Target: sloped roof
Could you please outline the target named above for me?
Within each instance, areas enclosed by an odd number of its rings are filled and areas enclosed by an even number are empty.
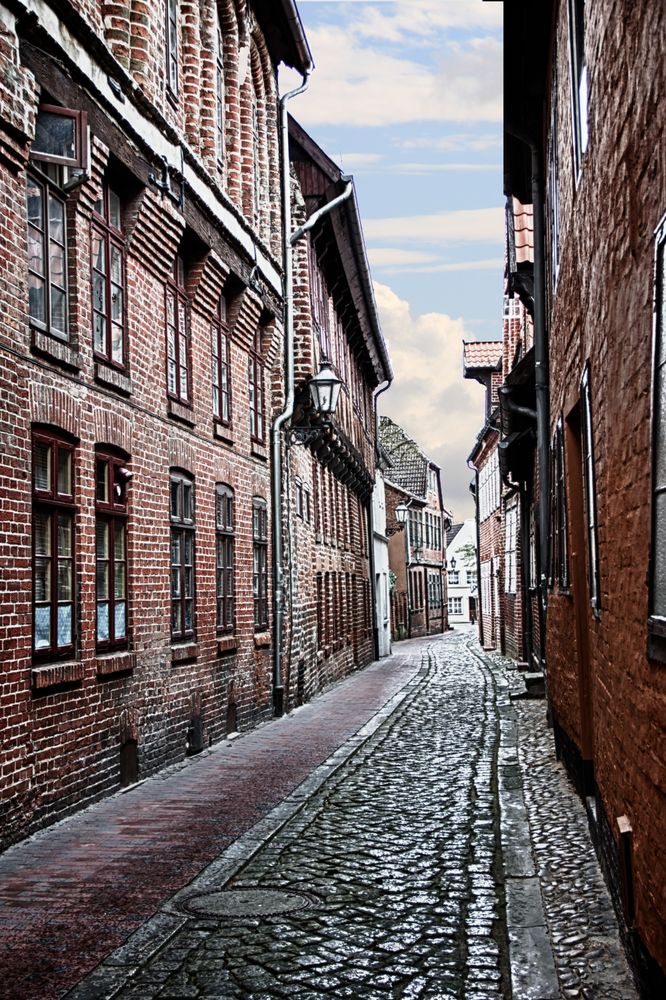
[[[388,417],[382,416],[380,420],[379,432],[381,445],[389,457],[391,466],[386,477],[392,483],[418,497],[426,498],[429,466],[434,465],[423,452],[415,441],[407,436],[403,429]]]
[[[515,196],[512,200],[513,206],[515,253],[517,265],[534,262],[534,238],[532,205],[523,205]]]
[[[447,530],[446,535],[446,544],[447,548],[449,547],[457,535],[463,527],[463,523],[452,524]]]
[[[503,341],[475,341],[463,342],[463,362],[465,371],[472,369],[496,370],[501,363],[503,354]]]

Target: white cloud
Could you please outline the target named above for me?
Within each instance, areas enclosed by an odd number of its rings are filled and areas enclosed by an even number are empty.
[[[503,140],[500,128],[495,132],[479,134],[475,133],[460,133],[444,136],[422,137],[400,140],[395,143],[398,149],[411,150],[419,149],[446,152],[483,152],[502,147]]]
[[[352,170],[356,173],[387,174],[402,176],[421,176],[446,172],[484,172],[495,171],[499,173],[502,169],[500,163],[425,162],[387,162],[386,155],[379,153],[360,153],[342,153],[338,155],[338,161],[344,169]]]
[[[504,212],[502,208],[488,208],[443,212],[427,215],[366,219],[364,223],[364,232],[368,240],[389,240],[402,242],[443,243],[448,241],[469,242],[494,242],[501,246],[503,238]]]
[[[489,36],[451,43],[442,38],[435,62],[417,61],[418,49],[391,48],[375,37],[362,37],[353,18],[343,26],[331,24],[309,30],[308,35],[316,66],[309,89],[299,100],[297,115],[304,125],[383,126],[419,121],[448,121],[469,122],[489,120],[500,121],[502,116],[501,81],[502,48],[499,38]],[[435,29],[431,26],[427,39],[431,46]]]
[[[438,255],[422,251],[384,247],[367,249],[369,260],[372,267],[382,268],[406,265],[430,264],[438,261]]]
[[[401,261],[398,256],[399,251],[392,251],[396,258],[389,258],[389,263],[379,263],[375,265],[379,269],[383,270],[388,274],[403,274],[408,273],[431,274],[450,272],[489,270],[496,270],[500,275],[503,271],[504,263],[502,258],[493,258],[481,260],[472,260],[434,263],[427,261],[423,262],[406,257]],[[372,251],[369,251],[371,262],[373,262]]]
[[[430,313],[414,316],[408,302],[400,298],[386,284],[374,283],[383,331],[388,343],[396,381],[379,399],[380,410],[400,424],[428,455],[442,467],[445,505],[453,510],[457,520],[471,515],[473,508],[468,488],[472,474],[465,464],[483,422],[484,389],[476,383],[464,380],[462,374],[462,341],[474,338],[461,318],[455,319],[443,313]]]
[[[353,169],[357,170],[378,165],[385,160],[385,155],[381,153],[371,152],[350,152],[339,154],[338,159],[345,169]]]

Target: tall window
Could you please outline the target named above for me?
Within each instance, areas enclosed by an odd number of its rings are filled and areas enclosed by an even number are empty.
[[[253,348],[249,355],[248,364],[249,397],[250,415],[250,429],[251,437],[254,441],[263,442],[265,437],[264,420],[264,369],[261,354],[261,329],[255,333]]]
[[[566,487],[565,476],[564,445],[563,423],[561,416],[557,422],[552,442],[551,475],[551,505],[552,517],[551,540],[551,560],[550,579],[552,583],[557,579],[560,589],[568,589],[568,550],[567,527]]]
[[[101,649],[112,649],[127,646],[127,484],[131,476],[123,459],[113,455],[98,453],[96,457],[96,599],[97,605],[96,624],[97,646]]]
[[[55,185],[46,177],[39,178],[29,173],[27,180],[29,313],[31,322],[34,326],[62,340],[68,340],[68,319],[66,262],[67,258],[66,237],[65,201]]]
[[[576,176],[580,173],[583,156],[588,146],[588,74],[585,54],[584,35],[585,0],[569,0],[569,32],[571,75],[574,158]]]
[[[254,619],[255,629],[262,630],[268,628],[268,544],[267,521],[267,506],[265,500],[258,498],[254,498],[253,503],[253,579]]]
[[[600,583],[597,528],[596,493],[596,483],[594,455],[590,382],[590,369],[589,363],[585,366],[580,386],[582,418],[583,458],[583,476],[585,489],[588,551],[588,582],[590,603],[595,612],[600,610]]]
[[[261,168],[259,126],[258,97],[254,83],[251,87],[251,106],[252,140],[253,182],[253,214],[256,225],[259,221],[260,209],[261,185]]]
[[[652,474],[652,512],[650,609],[649,630],[649,651],[651,656],[662,661],[666,660],[666,216],[657,232],[656,247],[656,271],[654,317],[654,343],[653,347],[654,367],[653,379]]]
[[[225,155],[225,94],[224,71],[224,45],[222,32],[218,26],[217,35],[216,72],[216,151],[219,168],[223,167]]]
[[[171,634],[173,639],[180,641],[194,636],[195,586],[195,529],[194,486],[191,478],[182,472],[173,471],[170,478],[171,567],[171,585],[172,613]]]
[[[178,52],[178,0],[167,0],[166,9],[167,18],[166,33],[166,48],[167,80],[168,88],[172,95],[177,95],[179,87]]]
[[[463,615],[462,601],[462,597],[449,597],[448,602],[448,613],[451,615]]]
[[[65,657],[74,654],[74,534],[75,516],[74,493],[74,445],[50,432],[35,431],[33,435],[33,646],[35,659],[52,659]]]
[[[505,591],[512,594],[516,593],[517,585],[517,503],[514,501],[506,506],[505,529]]]
[[[217,312],[213,318],[211,331],[212,339],[213,395],[213,412],[215,419],[225,424],[229,424],[231,416],[230,403],[230,352],[229,333],[227,323],[227,302],[225,297],[221,295]]]
[[[217,629],[220,633],[233,631],[234,623],[234,497],[231,488],[223,484],[216,485],[216,567]]]
[[[189,342],[190,330],[189,299],[185,286],[185,267],[183,258],[178,254],[175,259],[173,273],[168,281],[166,298],[167,334],[167,389],[170,397],[186,405],[190,405],[190,373]]]
[[[121,368],[125,366],[125,327],[124,288],[125,284],[124,243],[122,231],[121,204],[118,194],[105,182],[100,197],[95,204],[92,226],[92,295],[93,317],[93,344],[95,354],[111,364]]]

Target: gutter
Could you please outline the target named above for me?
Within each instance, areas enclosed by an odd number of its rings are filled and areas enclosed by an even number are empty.
[[[294,313],[293,290],[293,245],[326,215],[353,194],[352,179],[345,177],[346,187],[343,193],[322,207],[309,218],[305,224],[292,233],[289,140],[287,102],[306,90],[312,70],[311,62],[304,73],[302,85],[280,98],[280,123],[282,143],[282,166],[283,230],[282,235],[284,270],[284,325],[285,407],[274,421],[271,434],[271,459],[274,586],[273,707],[275,715],[280,716],[284,710],[284,687],[282,667],[284,619],[284,563],[282,486],[283,476],[282,441],[281,433],[285,424],[293,415],[295,395],[294,380]]]
[[[301,68],[304,75],[310,75],[314,67],[312,56],[305,34],[302,22],[296,6],[295,0],[280,0],[284,15],[289,25],[299,58],[301,59]],[[297,96],[295,92],[290,96]]]

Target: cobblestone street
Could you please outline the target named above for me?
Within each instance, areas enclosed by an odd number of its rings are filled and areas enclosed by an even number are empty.
[[[328,757],[298,783],[283,778],[285,790],[276,802],[253,785],[255,801],[272,805],[194,878],[165,879],[157,912],[89,974],[70,991],[57,984],[26,986],[27,980],[5,980],[3,996],[41,998],[67,995],[68,1000],[230,998],[398,997],[467,1000],[633,1000],[636,996],[619,941],[609,900],[587,832],[584,811],[553,753],[543,701],[513,701],[521,676],[500,658],[482,655],[472,631],[463,630],[440,640],[403,643],[390,659],[350,678],[298,712],[234,743],[248,775],[273,745],[288,772],[289,747],[301,746],[305,729],[319,729],[322,748],[335,715],[337,738]],[[228,758],[218,751],[143,786],[141,849],[145,858],[151,839],[151,806],[181,807],[189,780],[202,796],[222,780]],[[108,802],[7,853],[23,918],[29,917],[31,875],[24,862],[38,850],[47,858],[50,837],[54,845],[92,843],[108,821]],[[59,872],[61,940],[50,943],[77,965],[76,941],[63,935],[63,860]],[[76,853],[64,851],[74,892]],[[343,724],[339,713],[356,711],[357,725]],[[119,796],[115,808],[126,811],[134,798]],[[11,926],[12,910],[4,907],[3,927]],[[139,900],[128,881],[129,908]],[[116,917],[111,906],[104,917],[110,926]],[[221,812],[216,821],[224,829],[228,821]],[[351,706],[363,696],[367,708]]]

